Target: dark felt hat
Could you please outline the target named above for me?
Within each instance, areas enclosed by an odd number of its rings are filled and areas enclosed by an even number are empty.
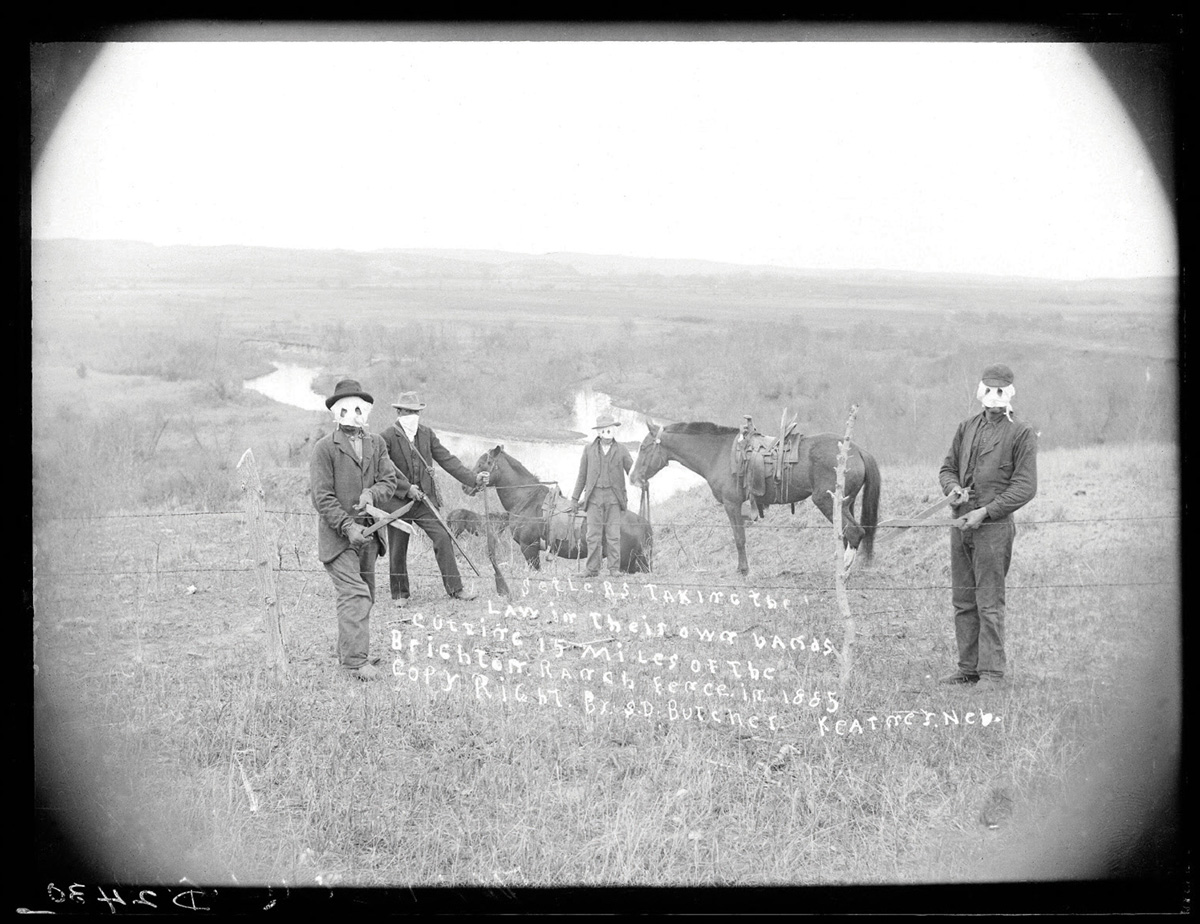
[[[392,404],[394,408],[402,410],[419,411],[425,408],[426,404],[420,401],[417,392],[413,391],[403,392]]]
[[[1007,365],[1001,364],[992,364],[985,368],[982,375],[982,380],[985,385],[991,387],[1004,387],[1012,384],[1014,380],[1013,372]]]
[[[615,420],[612,416],[607,414],[599,416],[593,429],[604,429],[604,428],[620,426],[620,422]]]
[[[359,397],[374,405],[374,399],[370,394],[363,390],[361,385],[357,380],[349,379],[343,379],[336,384],[334,393],[326,399],[325,404],[328,409],[335,403],[345,397]]]

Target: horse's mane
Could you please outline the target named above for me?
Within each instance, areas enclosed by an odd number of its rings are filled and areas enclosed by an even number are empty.
[[[731,435],[738,432],[738,428],[720,425],[710,422],[698,421],[670,424],[663,428],[664,432],[682,435]]]
[[[498,454],[503,456],[517,473],[528,478],[532,481],[539,481],[538,476],[531,472],[517,459],[502,449]]]

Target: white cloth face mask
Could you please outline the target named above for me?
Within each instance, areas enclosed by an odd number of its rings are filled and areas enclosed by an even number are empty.
[[[605,427],[599,431],[599,438],[606,440],[612,440],[615,436],[614,428],[610,427]]]
[[[359,397],[351,396],[337,401],[329,408],[333,418],[339,425],[351,428],[367,428],[367,418],[372,408],[372,404]]]
[[[411,413],[398,416],[397,422],[410,441],[414,441],[418,427],[419,419],[419,413]]]
[[[1015,385],[1011,384],[1006,386],[987,386],[981,380],[977,388],[976,397],[985,408],[1003,408],[1006,414],[1011,420],[1011,401],[1015,393]]]

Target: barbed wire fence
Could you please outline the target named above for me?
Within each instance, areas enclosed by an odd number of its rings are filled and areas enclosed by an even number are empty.
[[[201,583],[205,575],[236,577],[243,605],[261,614],[268,635],[268,664],[279,678],[289,671],[286,644],[287,605],[281,602],[276,581],[302,580],[299,591],[289,595],[292,609],[299,605],[312,576],[326,573],[315,555],[316,509],[267,506],[252,451],[247,448],[236,468],[243,500],[241,509],[148,511],[35,516],[34,596],[63,602],[84,601],[94,596],[100,579],[152,579],[156,592],[161,593],[163,576],[184,576]],[[666,581],[678,586],[700,584],[712,595],[745,592],[751,588],[782,598],[792,594],[807,607],[814,600],[841,616],[845,636],[840,654],[844,680],[849,668],[856,618],[894,617],[914,596],[952,591],[950,582],[896,581],[894,572],[850,571],[839,562],[831,568],[797,569],[794,555],[775,541],[774,562],[761,546],[753,570],[764,577],[732,577],[732,538],[729,523],[714,515],[711,522],[658,521],[653,532],[657,571],[611,578],[628,586]],[[506,575],[516,581],[556,581],[562,575],[583,580],[584,559],[561,559],[543,549],[538,557],[539,569],[532,568],[509,535],[502,531],[499,548],[507,551]],[[1164,586],[1169,580],[1107,580],[1078,571],[1078,580],[1026,581],[1007,585],[1010,591],[1087,591]],[[1135,516],[1021,519],[1021,527],[1093,527],[1109,523],[1167,524],[1180,522],[1179,514],[1149,512]],[[825,530],[841,548],[841,516],[833,521],[772,523],[746,517],[748,539],[756,533],[804,535],[809,530]],[[158,534],[135,527],[141,548],[131,547],[128,535],[108,544],[82,538],[88,526],[128,523],[154,521]],[[918,537],[929,529],[947,530],[946,520],[927,523],[907,518],[903,526],[879,527],[877,537],[895,538],[892,529]],[[432,555],[411,555],[408,571],[413,581],[441,581]],[[38,555],[38,533],[54,526],[76,541]],[[163,540],[182,541],[184,562],[162,559]],[[697,563],[725,551],[730,554],[730,570],[698,567]],[[213,550],[239,550],[229,561],[212,560]],[[333,592],[318,580],[311,593],[321,598]],[[247,539],[244,544],[231,540],[231,524]],[[183,538],[168,525],[188,524]],[[855,612],[850,610],[850,585],[853,578]],[[855,407],[847,423],[847,442],[853,425]],[[824,556],[806,548],[815,564]],[[418,545],[430,542],[418,529]],[[510,527],[522,518],[508,515]],[[388,557],[382,555],[384,572],[389,569]],[[72,583],[81,591],[71,598]],[[80,560],[93,564],[74,568]],[[195,583],[184,592],[196,592]]]
[[[91,576],[148,574],[253,573],[253,565],[249,563],[222,565],[200,565],[183,567],[99,568],[38,568],[38,579],[68,576]],[[722,534],[721,547],[733,548],[729,524],[724,522],[702,523],[661,521],[655,526],[656,539],[676,539],[681,554],[710,553],[716,549],[684,541],[685,534]],[[166,520],[205,517],[227,517],[244,518],[244,511],[226,510],[222,511],[173,511],[145,514],[101,514],[85,516],[48,516],[40,518],[40,523],[142,519]],[[1181,514],[1149,514],[1141,516],[1122,517],[1063,518],[1019,521],[1022,527],[1085,525],[1144,522],[1177,523],[1182,520]],[[1079,581],[1075,582],[1041,582],[1030,584],[1008,584],[1010,588],[1029,589],[1110,586],[1139,586],[1158,585],[1161,581]],[[751,532],[768,531],[798,533],[810,530],[831,530],[830,523],[780,525],[757,523],[750,527]],[[950,584],[932,584],[872,585],[874,589],[903,590],[935,590],[950,589]],[[265,508],[265,513],[283,517],[301,517],[313,520],[318,516],[316,510]],[[311,566],[284,566],[273,569],[278,573],[301,573],[324,574],[325,570],[316,563]],[[583,572],[584,560],[545,558],[544,565],[566,564],[567,570]],[[948,527],[941,522],[926,525],[915,524],[898,527],[910,532],[945,531]],[[671,567],[671,576],[714,575],[713,570],[695,567],[691,570]],[[516,566],[525,566],[514,542],[509,542],[508,564]],[[829,578],[828,570],[789,571],[789,575],[811,575]],[[315,524],[312,528],[312,549],[306,550],[315,563]],[[744,579],[714,586],[745,587]],[[761,585],[755,582],[755,586],[794,588],[796,583]],[[535,577],[540,573],[530,569],[528,575]],[[413,538],[421,539],[424,533],[417,532]],[[438,574],[433,568],[428,574]]]

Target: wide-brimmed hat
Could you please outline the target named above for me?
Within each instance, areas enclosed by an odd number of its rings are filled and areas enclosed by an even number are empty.
[[[982,380],[985,385],[991,387],[1004,387],[1012,384],[1014,380],[1014,376],[1011,368],[1003,364],[992,364],[985,368],[982,375]]]
[[[607,414],[599,416],[593,429],[604,429],[604,428],[620,426],[620,422],[615,420],[612,416]]]
[[[357,380],[349,379],[343,379],[337,383],[333,394],[325,399],[327,409],[340,400],[347,397],[359,397],[374,405],[374,398],[362,388],[361,384]]]
[[[418,395],[415,391],[403,392],[391,405],[395,408],[403,410],[419,411],[425,408],[426,404],[420,401]]]

